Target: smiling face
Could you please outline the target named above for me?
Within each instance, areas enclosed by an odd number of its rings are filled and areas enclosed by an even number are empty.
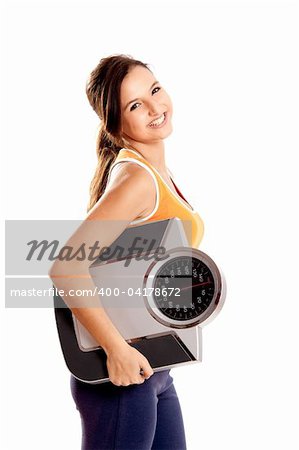
[[[172,131],[172,127],[171,120],[173,111],[171,99],[165,90],[155,77],[150,70],[141,66],[134,66],[125,77],[122,82],[120,91],[121,109],[121,132],[124,138],[130,143],[145,143],[150,144],[163,139],[170,135]],[[165,117],[162,113],[166,113]]]

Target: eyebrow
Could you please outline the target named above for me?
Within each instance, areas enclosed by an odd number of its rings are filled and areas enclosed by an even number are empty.
[[[125,108],[126,110],[128,106],[135,101],[139,99],[137,98],[134,99],[130,101],[126,104]],[[159,84],[159,81],[155,81],[151,86],[149,89],[150,90],[157,84]]]

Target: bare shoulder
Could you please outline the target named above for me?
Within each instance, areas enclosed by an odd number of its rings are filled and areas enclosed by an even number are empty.
[[[146,216],[148,211],[152,211],[155,205],[156,193],[156,186],[152,175],[150,174],[148,169],[128,160],[127,162],[118,164],[112,172],[112,176],[107,191],[109,190],[122,189],[123,192],[128,198],[136,196],[143,200],[143,210],[140,212],[145,214]]]
[[[143,215],[149,210],[154,209],[156,194],[156,187],[153,177],[148,170],[136,163],[128,161],[128,162],[119,164],[110,181],[109,186],[92,210],[89,214],[95,216],[104,214],[110,217],[118,216],[121,219],[132,221]]]
[[[111,181],[108,186],[114,188],[119,184],[129,178],[135,183],[137,187],[141,188],[145,187],[150,190],[155,191],[155,186],[154,181],[152,176],[146,168],[142,166],[137,163],[131,161],[127,161],[118,164],[112,171]]]

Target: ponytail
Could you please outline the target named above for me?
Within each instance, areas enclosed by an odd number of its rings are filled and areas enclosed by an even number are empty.
[[[98,161],[96,169],[90,185],[89,194],[90,192],[90,198],[89,203],[87,208],[87,212],[95,205],[104,192],[107,184],[109,172],[111,166],[115,160],[122,146],[116,144],[116,139],[111,136],[105,129],[102,124],[97,138],[96,147],[96,152]]]

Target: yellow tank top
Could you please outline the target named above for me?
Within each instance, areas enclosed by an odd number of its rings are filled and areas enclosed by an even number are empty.
[[[137,218],[129,224],[132,225],[177,217],[182,220],[183,225],[189,241],[189,245],[194,248],[198,247],[203,237],[204,231],[204,224],[202,219],[199,215],[184,198],[171,177],[171,172],[167,169],[171,179],[177,192],[177,194],[173,192],[156,169],[138,152],[134,150],[122,148],[110,168],[107,185],[109,183],[112,170],[117,164],[128,161],[134,162],[145,168],[152,176],[154,180],[156,188],[156,203],[152,212],[147,216],[143,218]]]

